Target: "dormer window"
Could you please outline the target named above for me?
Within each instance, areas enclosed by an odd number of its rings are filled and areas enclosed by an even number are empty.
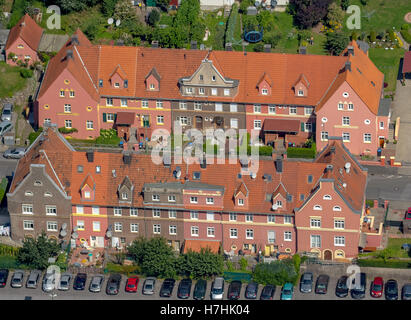
[[[101,79],[99,79],[99,87],[103,87],[103,80]]]
[[[128,88],[128,80],[124,80],[124,88]]]
[[[101,171],[101,166],[96,166],[96,173],[100,173]]]
[[[277,200],[276,203],[276,204],[280,209],[282,206],[282,201],[281,200]]]
[[[84,198],[88,199],[92,196],[91,195],[90,191],[85,191],[84,194]]]
[[[123,201],[124,200],[127,200],[128,198],[128,194],[125,192],[123,192],[121,197]]]
[[[268,90],[266,89],[262,89],[262,95],[268,95]]]
[[[238,206],[244,206],[244,199],[238,199]]]
[[[115,88],[119,88],[120,87],[120,83],[116,82],[114,85]]]
[[[155,90],[155,84],[151,83],[150,86],[150,90]]]
[[[304,96],[304,91],[302,90],[298,90],[298,96]]]

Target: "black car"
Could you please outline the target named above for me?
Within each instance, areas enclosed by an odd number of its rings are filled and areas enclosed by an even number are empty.
[[[171,297],[173,289],[175,284],[175,280],[173,279],[165,279],[162,285],[160,292],[160,297]]]
[[[0,286],[1,288],[6,286],[6,284],[8,277],[9,274],[9,270],[5,269],[1,269],[0,272]]]
[[[121,275],[119,274],[111,274],[109,278],[107,284],[106,290],[106,294],[111,295],[117,295],[119,292],[120,285],[121,281]]]
[[[78,290],[84,290],[87,278],[87,274],[83,273],[78,273],[75,278],[74,281],[73,285],[73,289]]]
[[[181,299],[186,299],[190,297],[192,282],[192,280],[190,279],[182,279],[180,283],[178,288],[177,297]]]
[[[387,281],[385,285],[385,299],[388,300],[397,300],[398,298],[398,284],[396,280],[392,279],[391,279]]]
[[[347,276],[343,276],[338,279],[335,292],[336,296],[342,298],[347,297],[348,295],[349,290],[347,286],[347,281],[348,277]]]
[[[325,294],[327,293],[329,278],[329,276],[327,275],[321,274],[323,275],[319,275],[316,282],[315,291],[316,294]]]
[[[203,279],[199,279],[201,280],[198,280],[194,288],[193,294],[193,298],[197,300],[203,300],[205,297],[207,286],[207,281]]]
[[[245,293],[245,298],[250,299],[256,299],[257,297],[258,288],[258,284],[254,282],[251,282],[247,285]]]
[[[240,298],[240,294],[242,285],[242,282],[240,281],[235,280],[231,282],[229,287],[227,297],[231,300],[237,300]]]
[[[366,274],[364,273],[360,273],[360,283],[355,283],[355,277],[353,278],[352,283],[352,289],[350,290],[351,296],[354,299],[361,299],[365,298],[366,282]]]
[[[260,296],[260,300],[273,300],[273,299],[275,292],[275,286],[271,285],[266,285],[263,289]]]

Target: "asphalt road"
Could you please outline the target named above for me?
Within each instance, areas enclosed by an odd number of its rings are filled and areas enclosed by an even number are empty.
[[[155,286],[155,294],[151,296],[142,294],[142,287],[144,279],[140,279],[137,293],[131,293],[125,292],[126,277],[122,276],[120,291],[118,295],[107,295],[105,292],[108,276],[105,277],[102,292],[97,293],[93,293],[88,290],[92,276],[88,275],[86,285],[86,289],[82,291],[77,291],[72,288],[73,281],[71,281],[70,289],[66,291],[55,290],[53,297],[48,293],[42,291],[40,282],[37,289],[17,288],[11,288],[10,283],[13,272],[10,272],[6,286],[0,289],[0,300],[23,300],[28,296],[35,300],[129,300],[153,300],[166,301],[181,300],[177,298],[177,290],[179,281],[176,282],[171,298],[160,298],[159,294],[162,282],[161,280],[157,280]],[[352,300],[351,296],[344,298],[339,298],[335,296],[335,289],[338,278],[343,275],[336,270],[335,274],[327,272],[330,278],[327,294],[320,295],[314,293],[315,281],[313,285],[313,292],[309,293],[300,293],[298,285],[294,289],[294,293],[293,300]],[[398,281],[399,289],[399,294],[401,294],[401,289],[404,284],[411,282],[411,273],[408,275],[399,275],[394,278]],[[371,274],[367,273],[367,287],[365,300],[379,300],[371,297],[369,289],[371,282],[376,274]],[[281,293],[281,287],[277,287],[275,293],[273,300],[279,300]],[[210,300],[211,281],[209,281],[207,287],[207,291],[205,300]],[[244,296],[247,284],[242,285],[240,300],[247,300]],[[313,268],[305,270],[314,272],[314,282],[320,273]],[[227,300],[227,293],[229,284],[225,282],[224,300]],[[259,298],[263,288],[260,284],[257,297]],[[24,284],[27,280],[28,272],[25,273]],[[193,293],[195,281],[193,281],[192,291]],[[189,300],[193,300],[192,294]],[[384,297],[378,299],[384,301]]]
[[[0,178],[3,177],[12,176],[16,168],[18,160],[10,159],[5,159],[1,152],[0,157]]]

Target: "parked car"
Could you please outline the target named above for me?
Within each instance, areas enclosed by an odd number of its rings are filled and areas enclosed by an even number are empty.
[[[245,298],[250,299],[255,299],[257,298],[258,288],[258,283],[254,282],[251,282],[247,285],[245,293]]]
[[[74,280],[73,289],[78,290],[83,290],[85,289],[85,285],[87,280],[87,274],[83,273],[78,273],[75,278]]]
[[[207,286],[207,281],[203,279],[199,279],[201,280],[198,280],[194,288],[193,294],[193,298],[197,300],[203,300],[205,297]]]
[[[3,121],[5,122],[0,122],[0,137],[1,137],[6,133],[12,130],[13,126],[11,122],[7,121]]]
[[[43,278],[42,286],[42,290],[45,292],[50,292],[54,289],[56,289],[56,274],[53,270],[52,272],[46,272],[46,273]]]
[[[323,275],[319,275],[316,282],[315,291],[316,294],[326,294],[328,289],[329,277],[330,276],[326,275],[322,274]]]
[[[235,280],[230,283],[227,294],[227,298],[230,300],[237,300],[240,298],[240,294],[242,285],[242,282],[240,281]]]
[[[130,277],[127,279],[125,291],[128,292],[137,292],[138,285],[139,279],[137,276],[132,276],[134,277]]]
[[[173,289],[175,284],[175,280],[170,278],[166,279],[165,279],[162,284],[159,295],[161,296],[159,297],[171,297]]]
[[[188,279],[183,279],[180,281],[177,293],[177,297],[181,299],[186,299],[190,297],[191,292],[192,280],[187,278]]]
[[[385,285],[385,299],[388,300],[397,300],[398,298],[398,284],[396,280],[392,279],[391,279],[387,281]]]
[[[313,278],[313,273],[311,272],[306,272],[301,276],[300,283],[300,292],[304,293],[308,293],[312,292]]]
[[[116,295],[120,292],[119,291],[121,280],[121,275],[119,274],[111,274],[107,282],[106,293],[106,294],[111,295]]]
[[[72,275],[68,273],[63,273],[60,278],[60,280],[58,286],[58,290],[65,291],[69,290],[70,284],[72,277]]]
[[[214,300],[221,300],[223,299],[224,291],[224,278],[220,277],[217,277],[214,281],[212,285],[211,292],[211,299]]]
[[[10,283],[11,287],[16,288],[20,288],[23,286],[24,272],[25,271],[20,270],[16,270],[13,275]]]
[[[3,111],[2,109],[1,121],[12,121],[12,111],[13,105],[10,103],[6,103],[4,106]]]
[[[383,281],[382,277],[375,277],[371,284],[370,289],[370,295],[375,298],[379,298],[382,297],[383,289]]]
[[[38,284],[39,279],[41,275],[41,271],[37,270],[33,270],[31,271],[26,284],[26,288],[36,289]]]
[[[411,219],[411,208],[410,206],[407,210],[406,215],[405,213],[405,218],[406,220]]]
[[[292,300],[293,296],[293,292],[294,288],[293,284],[288,282],[289,283],[285,283],[282,289],[281,294],[280,300]]]
[[[143,289],[142,288],[142,293],[145,295],[150,295],[154,294],[154,290],[155,286],[156,278],[152,277],[148,277],[144,282]]]
[[[408,284],[404,284],[402,288],[402,294],[401,296],[402,300],[411,300],[411,283],[406,283]]]
[[[4,158],[15,159],[19,159],[23,157],[25,153],[25,148],[19,147],[17,148],[9,149],[4,152],[3,156]]]
[[[353,288],[350,290],[351,296],[354,299],[362,299],[365,297],[366,283],[366,274],[362,272],[360,274],[360,283],[356,283],[355,278],[353,278],[352,282]]]
[[[275,286],[271,285],[266,285],[263,289],[260,296],[260,300],[273,300],[273,299],[275,292]]]
[[[343,276],[338,279],[335,292],[336,296],[342,298],[347,297],[348,295],[349,290],[347,284],[348,276]]]
[[[92,292],[96,293],[101,291],[103,284],[104,280],[104,276],[102,275],[97,275],[92,277],[89,288],[89,291]]]
[[[7,269],[0,269],[0,288],[2,288],[6,286],[7,278],[8,280],[9,270]]]

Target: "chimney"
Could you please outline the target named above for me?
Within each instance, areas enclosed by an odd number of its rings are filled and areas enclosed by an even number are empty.
[[[94,162],[94,151],[92,150],[88,150],[86,153],[87,158],[88,162]]]
[[[276,169],[278,173],[282,173],[283,171],[283,159],[281,158],[277,158],[275,162]]]
[[[300,46],[299,49],[299,54],[304,54],[305,56],[307,49],[307,47],[305,46]]]
[[[191,42],[190,48],[193,50],[196,50],[197,48],[197,41],[194,40],[192,41]]]
[[[129,165],[131,162],[131,154],[129,153],[123,153],[123,163],[127,165]]]
[[[346,61],[345,66],[345,70],[347,70],[351,72],[351,62],[350,61]]]
[[[227,42],[226,44],[225,42],[225,51],[233,51],[232,44],[231,42]]]
[[[71,38],[71,44],[75,45],[79,45],[79,41],[78,36],[77,34],[73,34]]]
[[[271,52],[271,44],[264,44],[264,52],[269,53]]]
[[[348,54],[354,55],[354,47],[352,46],[348,46],[347,49]]]
[[[158,48],[159,46],[159,42],[157,40],[153,40],[151,44],[152,48]]]
[[[244,56],[247,56],[247,51],[244,51]]]
[[[333,165],[330,165],[330,164],[326,166],[326,172],[332,172],[333,170]]]
[[[73,51],[71,50],[67,50],[66,53],[66,57],[67,59],[71,59],[74,60]]]

